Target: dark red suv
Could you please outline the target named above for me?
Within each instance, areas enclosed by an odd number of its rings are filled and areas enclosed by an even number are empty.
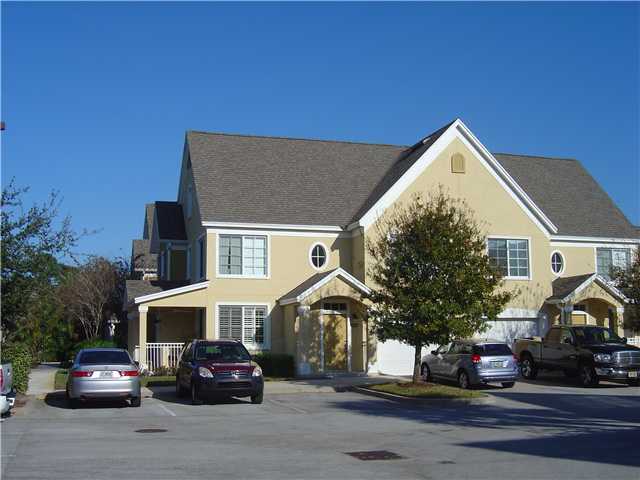
[[[249,353],[242,343],[230,340],[193,340],[185,346],[178,363],[176,378],[176,393],[180,398],[190,391],[192,403],[199,404],[203,398],[215,396],[240,397],[250,397],[253,404],[262,404],[264,383],[260,366],[252,360]]]

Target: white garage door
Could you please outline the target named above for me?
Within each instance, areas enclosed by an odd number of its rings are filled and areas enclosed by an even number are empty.
[[[398,341],[387,341],[377,343],[377,362],[369,367],[369,372],[391,375],[409,375],[413,374],[414,348]],[[504,341],[512,346],[515,338],[528,337],[542,335],[538,318],[513,318],[511,319],[501,319],[488,322],[489,329],[478,337]],[[438,347],[436,346],[423,347],[422,355]]]
[[[487,338],[504,341],[511,346],[516,338],[530,337],[540,335],[540,330],[539,319],[535,318],[519,318],[515,319],[501,319],[487,322],[490,329],[478,336],[482,338]]]

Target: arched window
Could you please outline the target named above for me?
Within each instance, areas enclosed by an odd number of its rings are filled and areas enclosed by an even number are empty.
[[[552,253],[551,260],[551,267],[553,274],[560,275],[564,270],[565,265],[564,258],[560,252],[556,251]]]
[[[317,269],[321,269],[326,265],[328,257],[326,247],[320,243],[316,243],[311,247],[310,254],[310,262],[313,267]]]

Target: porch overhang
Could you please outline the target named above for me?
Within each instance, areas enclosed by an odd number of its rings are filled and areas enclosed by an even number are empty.
[[[604,278],[596,273],[582,275],[555,279],[553,284],[553,295],[546,299],[546,303],[550,304],[563,305],[576,302],[590,297],[602,299],[620,307],[629,301],[627,297],[619,290]]]
[[[340,280],[348,285],[358,296],[367,296],[371,291],[366,285],[342,268],[337,268],[327,272],[315,274],[279,299],[279,304],[283,306],[292,304],[301,303],[308,299],[315,293],[327,286],[333,281]]]
[[[206,300],[202,292],[207,289],[209,285],[209,281],[200,282],[195,284],[179,285],[170,282],[138,281],[127,281],[126,290],[126,305],[125,310],[131,310],[141,306],[151,307],[160,306],[164,307],[168,306],[177,307],[202,307],[206,306]]]

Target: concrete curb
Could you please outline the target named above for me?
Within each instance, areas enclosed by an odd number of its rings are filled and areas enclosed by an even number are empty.
[[[350,391],[370,396],[407,404],[436,406],[439,407],[462,407],[480,405],[487,405],[495,403],[494,399],[490,396],[478,398],[471,398],[467,399],[461,398],[453,398],[449,399],[437,398],[423,398],[407,397],[384,392],[377,391],[364,387],[354,387],[350,387]]]

